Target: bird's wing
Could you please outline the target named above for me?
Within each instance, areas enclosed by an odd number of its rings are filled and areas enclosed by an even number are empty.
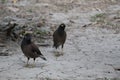
[[[42,54],[37,46],[33,43],[31,44],[32,48],[32,51],[37,53],[43,60],[47,60]]]
[[[55,31],[53,35],[53,40],[54,42],[58,41],[59,35],[57,31]]]
[[[67,35],[65,31],[63,37],[64,37],[63,40],[65,43]]]
[[[31,44],[32,48],[32,51],[38,53],[36,54],[42,55],[38,47],[33,43]]]

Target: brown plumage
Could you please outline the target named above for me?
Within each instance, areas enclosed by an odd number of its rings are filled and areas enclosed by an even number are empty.
[[[42,54],[39,49],[31,40],[31,35],[32,34],[29,33],[25,34],[25,35],[22,41],[21,46],[22,51],[27,58],[28,59],[27,64],[28,64],[29,59],[32,58],[34,59],[34,62],[36,58],[39,57],[40,57],[44,60],[46,60],[46,59]]]
[[[53,34],[53,43],[54,41],[53,47],[57,48],[56,49],[61,45],[62,50],[63,49],[65,41],[66,41],[66,36],[67,36],[65,31],[65,27],[66,27],[64,23],[60,24],[60,25],[57,29]]]

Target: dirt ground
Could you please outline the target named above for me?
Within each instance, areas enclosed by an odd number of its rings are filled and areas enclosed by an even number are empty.
[[[20,42],[21,40],[16,43],[11,41],[7,42],[9,43],[3,51],[9,49],[9,53],[11,53],[11,55],[7,56],[0,56],[0,79],[3,80],[120,80],[120,73],[118,69],[120,68],[120,31],[119,33],[120,27],[120,1],[118,0],[28,0],[30,1],[24,0],[18,0],[15,4],[14,2],[13,4],[11,0],[6,0],[5,4],[0,4],[1,5],[0,9],[4,9],[0,13],[0,18],[1,20],[10,17],[16,22],[20,24],[20,25],[27,24],[33,24],[42,20],[43,19],[45,19],[45,25],[42,26],[50,31],[52,35],[53,32],[61,22],[66,24],[67,39],[64,48],[64,55],[59,57],[55,56],[55,51],[52,47],[52,39],[50,38],[45,41],[50,43],[50,46],[46,47],[39,46],[39,48],[44,55],[47,59],[47,61],[44,61],[39,58],[37,58],[36,62],[36,66],[32,68],[28,67],[25,67],[26,61],[27,60],[22,53],[21,49],[20,48]],[[32,64],[33,60],[31,59],[29,63]],[[6,10],[10,10],[7,13]],[[37,40],[34,41],[37,43]],[[59,52],[61,51],[59,48]]]

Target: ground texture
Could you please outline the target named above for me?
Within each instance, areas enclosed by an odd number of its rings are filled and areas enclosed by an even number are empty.
[[[114,0],[29,0],[31,1],[24,0],[20,0],[16,3],[14,4],[9,0],[8,1],[6,5],[5,3],[5,9],[9,10],[14,13],[8,14],[9,13],[3,14],[5,12],[1,12],[1,20],[2,19],[6,17],[6,15],[13,17],[16,21],[16,22],[21,24],[28,23],[29,25],[29,20],[33,19],[32,20],[33,23],[39,20],[44,19],[46,20],[45,27],[51,31],[51,35],[53,32],[61,22],[66,24],[67,39],[64,48],[64,55],[59,57],[55,56],[55,53],[53,48],[52,47],[52,35],[49,40],[48,38],[45,42],[50,41],[50,46],[46,47],[39,46],[39,48],[44,55],[47,59],[47,61],[43,61],[42,59],[38,58],[37,58],[36,62],[36,66],[32,68],[30,67],[25,67],[26,61],[27,60],[22,53],[21,48],[20,50],[20,45],[11,41],[7,43],[9,43],[4,50],[9,49],[11,54],[12,55],[6,56],[0,56],[0,79],[3,80],[110,80],[108,79],[115,80],[120,79],[120,72],[116,70],[118,69],[116,68],[120,68],[120,35],[119,31],[120,15],[120,1]],[[32,62],[34,61],[30,60],[30,64],[34,63]]]

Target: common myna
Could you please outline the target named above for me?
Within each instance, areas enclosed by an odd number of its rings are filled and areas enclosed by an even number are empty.
[[[64,23],[60,24],[56,31],[53,33],[53,44],[54,42],[53,47],[57,48],[56,49],[61,45],[62,50],[63,50],[64,44],[66,40],[66,36],[67,36],[65,31],[65,27],[66,27]]]
[[[44,60],[46,60],[46,59],[42,54],[39,49],[31,40],[31,34],[30,33],[26,33],[22,41],[21,46],[22,51],[27,58],[28,60],[27,59],[27,64],[28,66],[28,62],[30,58],[34,58],[33,59],[35,63],[35,59],[38,57],[40,57]]]

